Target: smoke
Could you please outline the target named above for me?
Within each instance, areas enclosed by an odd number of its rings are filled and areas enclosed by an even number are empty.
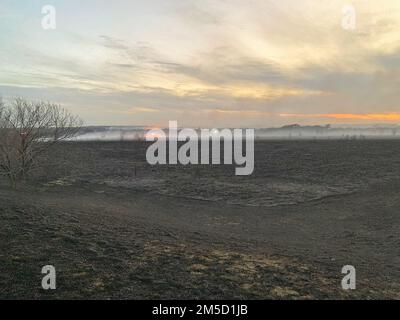
[[[291,125],[278,128],[269,128],[255,129],[255,140],[261,140],[284,139],[334,139],[353,140],[376,139],[380,138],[385,139],[396,139],[400,138],[400,126],[394,125],[385,125],[365,127],[349,126],[344,127],[318,126],[309,126]],[[72,139],[74,141],[144,141],[149,130],[147,127],[86,127],[81,130],[80,134]]]

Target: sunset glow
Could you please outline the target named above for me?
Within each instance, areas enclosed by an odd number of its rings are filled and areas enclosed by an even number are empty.
[[[330,118],[334,119],[359,120],[376,121],[395,122],[400,121],[400,113],[384,113],[382,114],[280,114],[280,116],[290,118],[325,118],[329,119]]]

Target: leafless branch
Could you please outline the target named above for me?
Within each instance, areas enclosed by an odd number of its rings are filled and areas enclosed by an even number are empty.
[[[73,115],[58,105],[47,102],[31,102],[21,98],[17,98],[8,104],[0,103],[0,174],[7,176],[13,187],[19,179],[25,178],[32,169],[38,165],[37,160],[39,155],[47,151],[55,144],[61,141],[73,138],[78,132],[82,126],[82,122],[79,117]]]

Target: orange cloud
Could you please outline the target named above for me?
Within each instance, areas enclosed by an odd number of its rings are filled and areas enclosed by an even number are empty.
[[[132,115],[140,113],[155,113],[160,111],[158,109],[141,107],[135,107],[137,108],[132,108],[127,110],[121,111],[111,111],[111,113],[117,114],[121,114]]]
[[[338,119],[355,120],[378,121],[386,121],[391,122],[396,121],[400,121],[400,113],[394,112],[392,113],[381,113],[359,114],[344,113],[322,114],[280,114],[281,117],[296,118],[327,118]]]

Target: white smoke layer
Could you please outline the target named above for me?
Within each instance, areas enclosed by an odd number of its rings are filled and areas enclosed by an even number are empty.
[[[292,125],[279,128],[267,128],[255,129],[255,140],[291,139],[295,140],[308,139],[332,139],[353,140],[376,139],[400,139],[400,126],[396,125],[383,125],[366,127],[356,126],[345,127],[347,126],[339,126],[335,127],[329,126],[307,126]],[[71,140],[76,141],[144,141],[150,129],[145,127],[83,127],[80,134]],[[162,129],[167,133],[169,129]],[[195,130],[200,131],[200,129]]]

